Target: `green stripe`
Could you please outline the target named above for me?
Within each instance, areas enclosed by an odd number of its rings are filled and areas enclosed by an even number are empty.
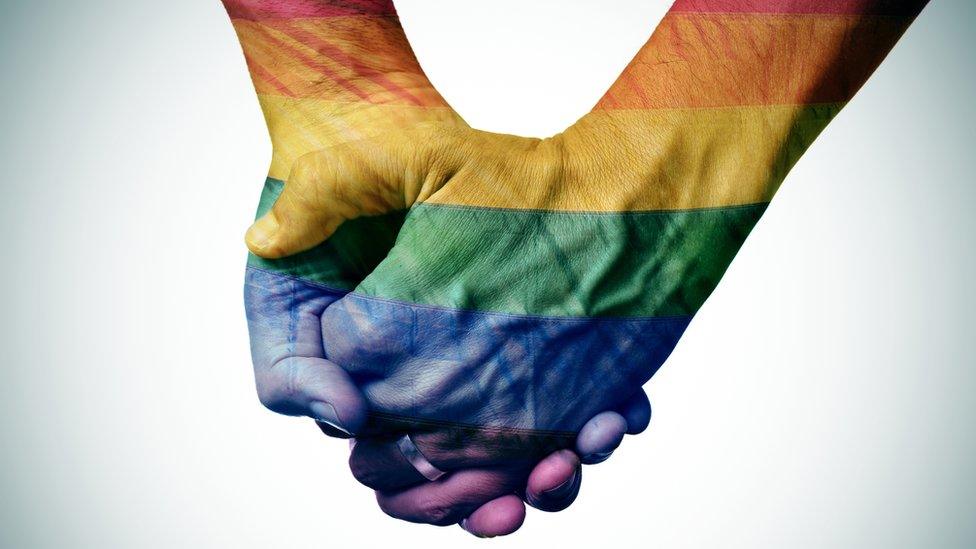
[[[268,260],[250,254],[248,260],[249,266],[300,278],[342,290],[351,290],[380,263],[392,247],[405,216],[404,211],[388,215],[354,220],[343,224],[333,237],[323,244],[306,252],[278,260]],[[257,217],[261,216],[269,210],[283,189],[284,183],[279,180],[268,178],[258,206]]]
[[[715,287],[740,246],[765,209],[765,204],[696,210],[624,213],[581,213],[509,210],[422,204],[411,209],[391,253],[357,289],[358,293],[396,300],[461,309],[535,315],[585,317],[675,316],[694,314]]]

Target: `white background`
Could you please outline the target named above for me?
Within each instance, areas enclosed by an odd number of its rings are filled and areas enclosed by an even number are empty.
[[[235,36],[217,0],[153,1],[7,2],[0,10],[0,156],[6,171],[0,213],[3,252],[0,399],[0,547],[387,547],[428,549],[485,546],[456,528],[440,529],[398,523],[385,517],[345,470],[345,444],[323,439],[307,421],[273,416],[254,397],[242,304],[243,242],[270,157],[270,146]],[[937,0],[923,14],[865,89],[804,157],[665,367],[648,386],[656,412],[649,433],[628,440],[609,463],[587,470],[579,503],[560,515],[531,512],[523,531],[493,544],[499,547],[971,547],[976,545],[976,490],[974,306],[976,207],[973,5],[962,0]],[[473,126],[539,136],[559,131],[590,109],[647,37],[667,7],[666,2],[586,0],[402,0],[397,4],[419,56],[437,86]]]

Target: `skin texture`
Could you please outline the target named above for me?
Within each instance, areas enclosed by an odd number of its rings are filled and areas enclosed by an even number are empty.
[[[558,452],[550,454],[544,470],[526,466],[556,448],[574,446],[590,461],[600,461],[600,444],[578,432],[588,425],[617,434],[642,412],[628,409],[605,415],[600,411],[624,405],[663,363],[690,320],[713,289],[791,167],[876,68],[926,2],[847,1],[828,6],[806,1],[688,1],[679,1],[595,110],[563,133],[544,140],[492,134],[434,120],[296,156],[275,204],[248,232],[248,245],[256,255],[274,259],[314,249],[347,224],[409,209],[391,250],[354,289],[320,313],[324,356],[343,367],[371,405],[366,427],[377,433],[408,431],[429,461],[452,474],[432,484],[409,476],[408,464],[397,462],[393,437],[376,436],[355,446],[350,465],[358,479],[378,489],[381,508],[399,519],[436,524],[452,523],[468,515],[468,531],[506,533],[522,522],[517,510],[503,494],[534,479],[567,499],[578,490],[578,476]]]
[[[297,159],[316,151],[432,122],[442,127],[467,127],[430,84],[414,58],[390,2],[365,0],[352,2],[226,0],[225,5],[239,37],[273,143],[273,157],[262,205],[277,194]],[[329,306],[360,282],[378,264],[392,246],[404,216],[396,214],[346,225],[327,243],[305,254],[277,261],[251,256],[246,278],[245,296],[258,396],[267,407],[279,413],[314,417],[325,434],[341,437],[369,429],[377,437],[389,434],[375,420],[367,426],[369,403],[346,370],[326,358],[320,319]],[[458,477],[472,479],[470,489],[456,479],[451,482],[452,496],[471,502],[476,494],[497,494],[500,500],[480,499],[483,506],[468,504],[464,513],[451,512],[456,522],[472,514],[466,530],[476,535],[501,535],[520,527],[525,511],[521,499],[506,494],[525,491],[525,475],[535,465],[543,471],[554,461],[540,453],[521,461],[518,474],[507,473],[491,486],[476,482],[477,474]],[[615,449],[626,427],[597,422],[580,428],[587,440],[596,440],[600,454]],[[540,492],[535,499],[542,506],[566,507],[576,493],[548,497]],[[402,498],[384,507],[392,514],[406,515],[407,499]],[[450,438],[449,430],[424,430],[428,437]],[[289,206],[294,212],[306,202],[300,198]],[[631,430],[643,430],[639,417]]]

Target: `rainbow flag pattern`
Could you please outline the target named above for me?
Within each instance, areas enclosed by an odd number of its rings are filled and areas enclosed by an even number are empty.
[[[559,137],[578,155],[564,170],[566,183],[556,190],[529,183],[510,187],[486,181],[473,188],[446,187],[408,211],[350,222],[320,247],[283,260],[249,259],[249,284],[276,298],[251,295],[253,309],[300,291],[332,292],[336,300],[320,312],[327,356],[357,376],[378,413],[429,421],[562,433],[575,432],[589,417],[626,399],[661,367],[691,320],[715,287],[790,169],[875,70],[924,6],[925,0],[678,0],[629,66],[591,113]],[[383,65],[405,62],[394,53],[410,49],[405,42],[383,46],[398,30],[374,31],[396,18],[388,2],[351,1],[280,8],[274,2],[227,0],[272,136],[276,154],[258,213],[270,209],[295,158],[337,139],[364,136],[433,118],[462,125],[412,59],[396,73],[371,74],[375,56],[391,52]],[[377,52],[343,48],[343,35],[377,32]],[[403,393],[404,378],[425,389],[421,395]],[[383,381],[395,373],[399,383]]]

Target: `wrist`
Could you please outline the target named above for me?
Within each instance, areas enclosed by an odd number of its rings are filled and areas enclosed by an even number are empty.
[[[797,160],[839,111],[841,105],[783,106],[757,107],[735,107],[700,109],[597,110],[583,118],[563,134],[566,154],[565,177],[567,184],[578,194],[600,195],[588,198],[592,203],[602,196],[606,209],[617,211],[686,210],[763,203],[770,200]]]

